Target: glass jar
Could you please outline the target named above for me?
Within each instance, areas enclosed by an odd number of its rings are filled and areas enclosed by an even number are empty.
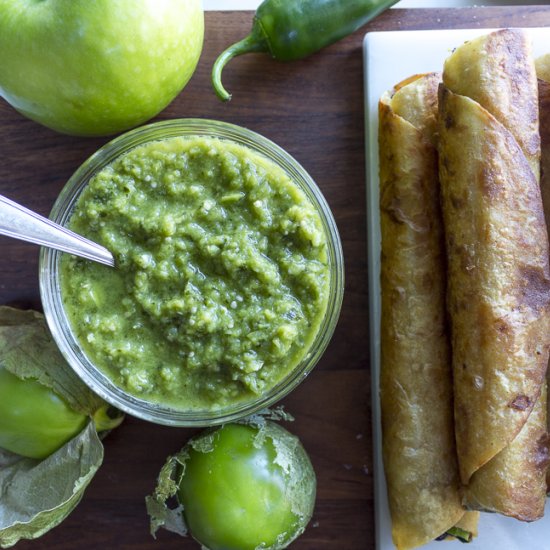
[[[296,387],[314,367],[325,350],[332,336],[339,316],[344,291],[344,272],[342,248],[336,225],[330,210],[321,192],[303,167],[286,152],[269,140],[249,130],[227,123],[203,119],[183,119],[154,123],[131,131],[109,142],[81,165],[62,190],[52,210],[50,218],[61,225],[67,225],[78,200],[91,178],[119,157],[137,146],[174,137],[204,137],[221,139],[244,146],[268,159],[284,170],[294,184],[302,190],[319,214],[326,238],[330,279],[327,309],[311,345],[297,365],[277,384],[255,398],[219,408],[190,411],[138,398],[120,387],[98,368],[81,347],[64,309],[60,279],[60,260],[63,253],[47,248],[42,249],[40,257],[40,289],[45,315],[52,334],[62,354],[74,370],[91,389],[108,402],[131,415],[160,424],[179,426],[209,426],[237,420],[274,404]]]

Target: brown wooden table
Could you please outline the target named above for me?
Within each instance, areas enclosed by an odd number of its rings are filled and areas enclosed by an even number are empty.
[[[251,12],[207,12],[205,45],[200,64],[188,87],[157,119],[200,117],[218,119],[245,126],[270,138],[298,159],[318,183],[333,210],[342,238],[346,264],[346,292],[340,321],[330,346],[312,374],[283,403],[297,420],[288,427],[301,438],[311,457],[318,476],[318,496],[314,517],[305,534],[291,546],[297,550],[365,550],[374,548],[372,446],[371,437],[365,201],[362,41],[365,31],[518,26],[550,26],[550,7],[533,6],[518,8],[468,8],[452,10],[390,10],[353,35],[302,62],[279,64],[262,55],[248,55],[234,60],[225,71],[224,83],[233,94],[231,103],[221,104],[209,87],[209,72],[216,54],[249,31]],[[180,448],[193,431],[158,426],[128,417],[123,426],[107,438],[105,461],[76,510],[59,526],[37,541],[18,543],[18,549],[199,548],[195,542],[162,531],[155,542],[149,534],[143,497],[152,490],[158,472],[166,456]],[[62,136],[21,117],[6,104],[0,102],[0,192],[46,216],[60,190],[74,170],[106,140]],[[39,308],[37,247],[0,237],[0,304]]]

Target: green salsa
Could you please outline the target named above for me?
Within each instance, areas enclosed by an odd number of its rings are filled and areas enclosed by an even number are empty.
[[[176,137],[139,145],[115,160],[93,177],[77,202],[68,227],[107,247],[115,256],[117,265],[114,269],[64,254],[60,268],[63,303],[72,329],[88,358],[120,387],[138,398],[188,411],[213,410],[257,398],[278,384],[308,353],[326,313],[330,283],[327,237],[319,213],[302,190],[275,163],[243,146],[221,139]]]

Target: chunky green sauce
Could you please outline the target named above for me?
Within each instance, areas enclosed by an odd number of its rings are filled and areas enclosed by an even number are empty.
[[[86,355],[121,388],[139,398],[185,410],[212,410],[257,397],[279,383],[306,355],[326,313],[330,282],[327,242],[319,214],[304,193],[274,163],[244,147],[226,141],[208,138],[172,138],[135,147],[94,176],[79,200],[70,221],[70,228],[106,246],[114,253],[118,266],[114,269],[65,255],[61,263],[61,282],[64,305],[72,327]]]

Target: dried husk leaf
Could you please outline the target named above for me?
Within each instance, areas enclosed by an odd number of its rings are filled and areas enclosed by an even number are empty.
[[[52,339],[42,314],[31,310],[25,311],[0,305],[0,366],[21,379],[34,379],[52,390],[66,401],[73,410],[91,416],[88,424],[80,433],[50,456],[42,460],[29,459],[0,448],[0,547],[5,548],[11,547],[21,539],[36,539],[63,521],[79,502],[85,489],[103,462],[103,447],[91,417],[98,411],[106,407],[105,402],[91,391],[76,375],[65,361]],[[112,426],[120,422],[120,417]]]
[[[63,521],[81,500],[85,489],[92,479],[103,461],[103,448],[92,421],[87,427],[78,435],[57,451],[42,461],[26,458],[0,449],[0,493],[2,497],[0,503],[0,547],[9,548],[22,539],[36,539]]]

